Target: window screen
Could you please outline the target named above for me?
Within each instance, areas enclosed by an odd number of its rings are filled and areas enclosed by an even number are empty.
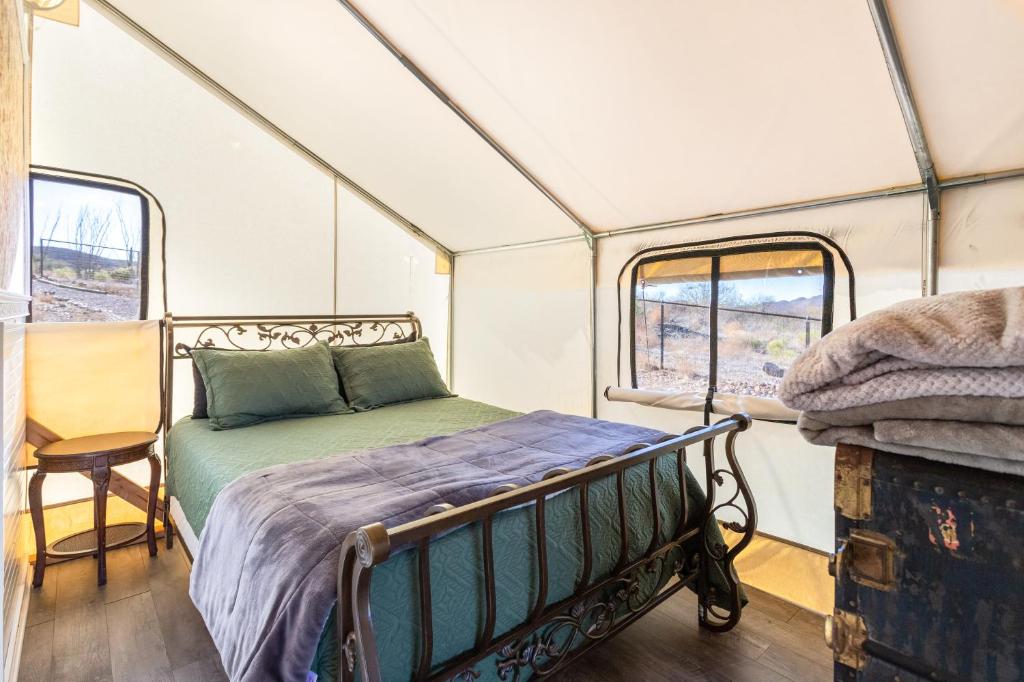
[[[761,247],[662,255],[639,261],[633,271],[633,357],[634,387],[678,392],[716,392],[774,398],[788,366],[809,344],[831,330],[833,277],[832,256],[817,244],[790,244]]]
[[[145,290],[148,237],[148,205],[141,195],[121,186],[73,179],[32,175],[32,215],[31,260],[32,320],[38,322],[115,321],[145,318]]]

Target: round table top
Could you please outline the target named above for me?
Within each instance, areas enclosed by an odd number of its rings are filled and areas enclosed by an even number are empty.
[[[46,459],[99,456],[119,453],[128,450],[139,449],[141,454],[145,454],[150,446],[157,441],[157,434],[150,432],[120,432],[114,433],[94,435],[57,441],[44,446],[35,451],[36,458]]]

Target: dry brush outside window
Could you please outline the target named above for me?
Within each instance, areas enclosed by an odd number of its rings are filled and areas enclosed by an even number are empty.
[[[831,330],[833,281],[832,255],[817,244],[789,244],[770,247],[747,247],[657,256],[639,261],[633,272],[633,365],[636,388],[683,392],[715,392],[773,398],[789,365],[809,344]]]
[[[145,317],[145,291],[148,232],[148,203],[139,193],[119,185],[32,174],[32,232],[31,257],[32,320],[36,322],[65,322],[137,320]]]

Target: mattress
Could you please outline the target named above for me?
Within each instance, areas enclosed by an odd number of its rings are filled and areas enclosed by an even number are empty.
[[[509,418],[519,413],[461,398],[455,397],[395,405],[367,412],[276,421],[233,430],[211,431],[204,420],[183,419],[173,426],[168,437],[169,457],[168,487],[198,536],[219,491],[242,474],[272,465],[409,442],[435,435],[443,435]],[[434,660],[437,664],[472,647],[483,613],[483,579],[479,527],[465,526],[433,541],[431,553],[432,590],[434,597]],[[419,601],[418,574],[414,552],[397,552],[375,570],[370,597],[379,649],[388,653],[381,657],[383,679],[408,679],[419,658]],[[493,524],[498,612],[497,633],[509,630],[525,620],[536,596],[537,580],[533,508],[521,507],[498,513]],[[548,604],[571,595],[582,568],[579,496],[562,494],[549,499],[547,519],[550,576]],[[594,538],[608,538],[594,543],[593,579],[611,574],[618,557],[618,516],[613,480],[607,479],[592,485],[590,500]],[[645,466],[627,470],[626,487],[631,559],[641,556],[652,534],[649,482]],[[659,459],[658,480],[662,536],[673,528],[680,512],[679,481],[673,457]],[[338,678],[340,660],[335,612],[331,612],[310,668],[318,682],[332,682]],[[687,471],[687,489],[691,511],[702,508],[704,494]],[[650,576],[652,590],[672,578],[672,561]],[[495,656],[479,665],[483,679],[496,679],[497,668]]]

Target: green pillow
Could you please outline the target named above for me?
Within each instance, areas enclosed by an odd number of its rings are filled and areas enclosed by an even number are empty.
[[[303,348],[268,351],[243,351],[195,348],[191,353],[206,386],[207,408],[211,427],[215,430],[230,429],[283,418],[346,413],[352,411],[340,395],[338,379],[333,366],[330,350],[323,342]]]
[[[441,377],[427,339],[423,338],[416,341],[389,345],[354,347],[332,347],[331,351],[344,393],[350,405],[358,411],[364,411],[385,405],[424,399],[452,397]]]

